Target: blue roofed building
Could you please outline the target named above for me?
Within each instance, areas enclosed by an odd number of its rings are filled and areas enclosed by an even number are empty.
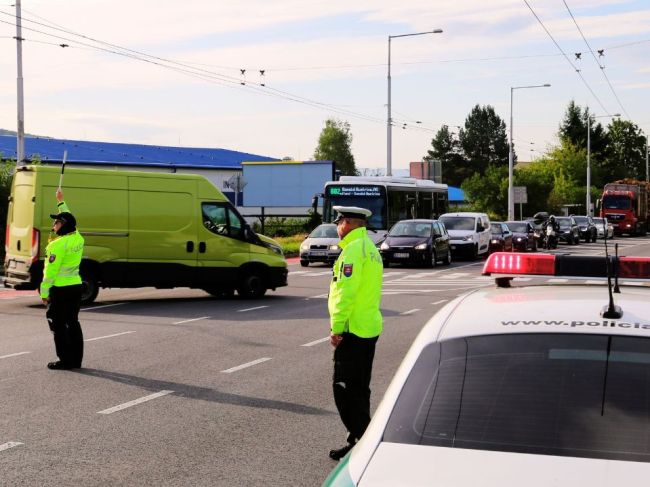
[[[67,151],[66,163],[79,167],[89,168],[122,169],[200,174],[208,179],[235,203],[235,193],[226,183],[242,173],[242,161],[277,161],[277,158],[224,149],[212,148],[177,147],[150,145],[101,142],[49,138],[44,137],[25,137],[25,151],[26,159],[38,158],[43,164],[61,165],[65,151]],[[17,151],[16,135],[0,135],[0,152],[2,159],[15,159]]]

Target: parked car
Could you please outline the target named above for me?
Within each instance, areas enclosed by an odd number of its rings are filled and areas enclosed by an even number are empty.
[[[434,266],[441,260],[446,266],[451,263],[450,237],[444,225],[436,220],[416,219],[398,221],[391,229],[380,246],[380,252],[384,262],[384,266],[388,267],[391,263],[398,263]]]
[[[597,230],[595,225],[591,216],[572,216],[578,225],[579,229],[580,237],[584,239],[586,243],[587,242],[596,242],[597,236]]]
[[[597,230],[597,237],[600,238],[608,238],[606,239],[614,238],[614,229],[612,224],[608,222],[606,218],[593,217],[592,220],[593,220]]]
[[[565,242],[570,245],[576,245],[580,243],[580,239],[579,228],[573,216],[569,216],[567,217],[556,217],[555,220],[559,225],[560,231],[558,237],[561,242]]]
[[[321,224],[312,231],[305,239],[300,247],[300,266],[307,267],[310,263],[321,262],[332,264],[340,254],[341,250],[338,244],[340,240],[337,231],[337,226],[334,224]]]
[[[529,221],[510,221],[505,223],[513,234],[513,246],[515,250],[522,251],[537,251],[537,242],[535,239],[535,232],[533,227]]]
[[[490,226],[491,234],[491,238],[489,246],[489,252],[492,253],[498,251],[513,251],[513,235],[506,223],[500,222],[491,222]]]
[[[451,250],[453,255],[462,255],[476,259],[482,255],[488,255],[489,251],[489,244],[491,235],[490,230],[490,221],[488,215],[484,213],[462,212],[447,213],[440,216],[439,221],[443,223],[447,229],[451,240]]]

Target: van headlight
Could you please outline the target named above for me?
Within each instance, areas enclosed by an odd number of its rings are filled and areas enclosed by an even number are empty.
[[[461,238],[462,241],[472,241],[473,239],[473,235],[467,235]]]
[[[381,250],[389,250],[390,247],[388,243],[384,242],[383,242],[380,247]]]
[[[278,254],[278,255],[283,256],[283,252],[281,247],[279,246],[270,244],[268,247],[273,251]]]
[[[415,248],[417,250],[426,250],[427,248],[427,242],[416,245]]]
[[[339,246],[337,245],[330,245],[328,250],[335,251],[339,250]]]
[[[303,243],[303,245],[302,243],[299,249],[304,251],[309,249],[309,244],[305,243]]]

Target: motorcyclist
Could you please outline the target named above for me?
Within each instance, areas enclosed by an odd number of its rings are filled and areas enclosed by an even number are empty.
[[[553,214],[548,219],[544,224],[544,234],[545,248],[548,249],[557,247],[557,242],[559,230],[559,226]]]

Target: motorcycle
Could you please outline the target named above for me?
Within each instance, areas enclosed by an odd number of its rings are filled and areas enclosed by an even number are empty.
[[[544,233],[544,249],[556,249],[558,245],[558,237],[556,232],[552,224],[548,223],[546,226]]]

